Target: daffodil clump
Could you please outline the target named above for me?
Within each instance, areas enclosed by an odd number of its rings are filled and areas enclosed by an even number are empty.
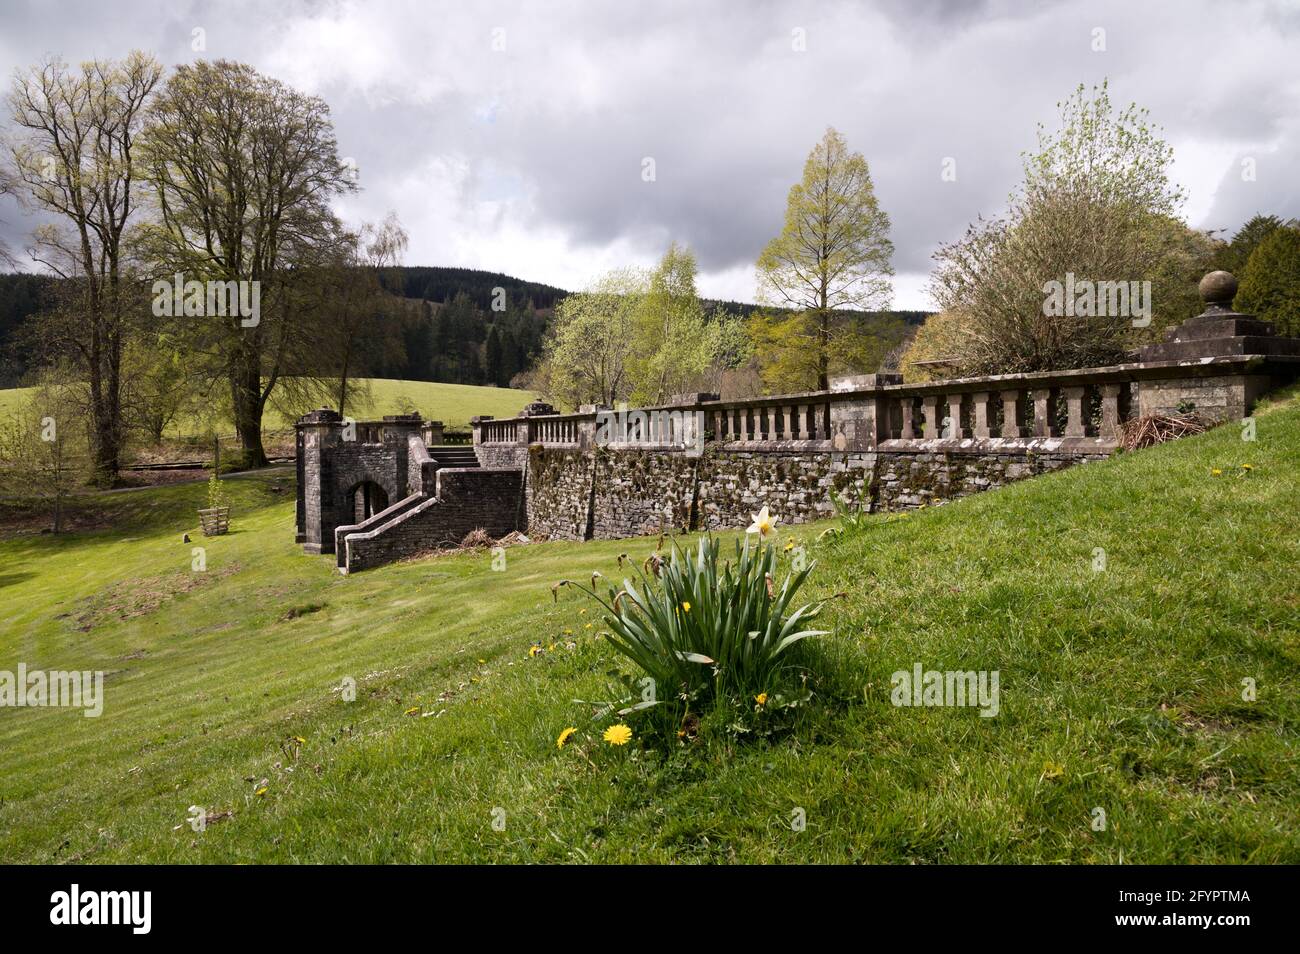
[[[683,549],[674,544],[666,557],[656,555],[637,570],[618,587],[610,586],[605,596],[575,583],[606,609],[607,639],[658,686],[658,703],[700,699],[718,694],[750,700],[766,696],[790,650],[804,639],[826,632],[809,627],[821,611],[821,603],[793,606],[794,598],[816,563],[783,574],[779,564],[780,549],[772,539],[779,521],[766,507],[756,514],[743,543],[737,541],[733,557],[723,560],[718,539],[703,537],[695,548]]]

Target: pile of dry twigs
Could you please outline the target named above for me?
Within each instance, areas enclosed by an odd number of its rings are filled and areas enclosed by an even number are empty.
[[[1120,446],[1125,452],[1147,447],[1177,438],[1204,432],[1210,427],[1210,423],[1194,414],[1171,416],[1156,414],[1137,418],[1123,423],[1120,429]]]

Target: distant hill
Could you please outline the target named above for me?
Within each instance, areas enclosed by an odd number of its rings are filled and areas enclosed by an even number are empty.
[[[567,289],[491,271],[431,266],[401,266],[390,271],[383,281],[388,292],[410,304],[385,310],[373,318],[370,353],[361,356],[363,374],[369,377],[507,387],[514,377],[536,362],[555,306],[570,293]],[[18,387],[35,359],[19,331],[30,316],[44,305],[55,280],[45,276],[26,274],[0,274],[0,387]],[[928,313],[920,311],[889,311],[876,313],[850,312],[891,339],[899,336],[897,328],[922,324]],[[703,301],[707,314],[746,317],[760,308],[756,304],[708,299]],[[505,311],[493,310],[498,288],[505,291]],[[789,309],[766,308],[768,312],[781,313]]]

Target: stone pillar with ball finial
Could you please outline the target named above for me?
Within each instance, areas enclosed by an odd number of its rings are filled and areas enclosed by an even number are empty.
[[[1206,274],[1198,286],[1204,305],[1202,313],[1167,331],[1165,340],[1139,349],[1136,356],[1146,369],[1139,391],[1139,414],[1195,414],[1210,421],[1239,420],[1249,415],[1260,395],[1300,375],[1300,339],[1278,336],[1272,324],[1232,309],[1238,283],[1231,273],[1219,270]]]

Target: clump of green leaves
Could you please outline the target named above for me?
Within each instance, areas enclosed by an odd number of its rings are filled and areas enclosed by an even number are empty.
[[[737,541],[733,559],[721,561],[719,540],[703,537],[692,551],[674,544],[666,559],[657,553],[619,587],[610,586],[605,597],[575,583],[606,609],[607,639],[657,684],[660,702],[668,691],[696,701],[715,696],[750,696],[772,686],[792,647],[804,639],[828,632],[808,627],[818,617],[824,601],[793,607],[794,598],[816,564],[787,572],[779,584],[778,552],[776,546]]]
[[[208,482],[207,494],[209,510],[229,506],[229,500],[225,492],[224,486],[214,466]]]

